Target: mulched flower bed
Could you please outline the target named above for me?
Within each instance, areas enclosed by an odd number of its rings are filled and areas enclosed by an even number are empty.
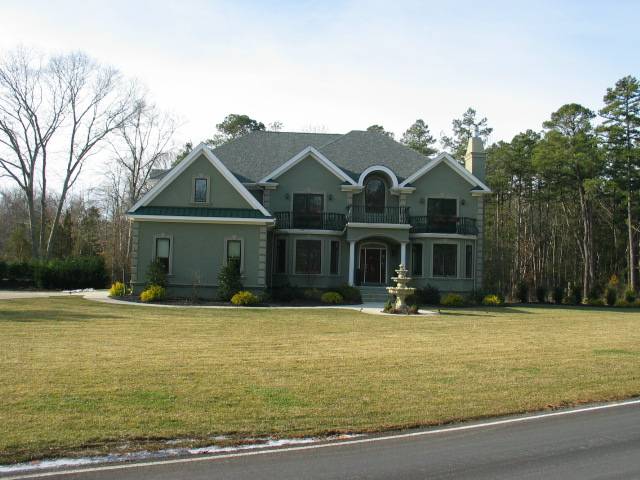
[[[324,307],[346,305],[359,305],[359,303],[342,303],[337,305],[324,303],[314,300],[301,299],[288,302],[277,302],[273,301],[245,306],[250,308],[271,307],[313,307],[320,306]],[[229,302],[218,301],[202,299],[195,300],[184,298],[168,298],[161,301],[154,302],[148,304],[159,305],[186,306],[236,306]],[[128,295],[120,297],[109,297],[115,300],[126,302],[139,303],[145,303],[140,301],[139,297],[134,295]],[[239,308],[244,306],[237,306]]]

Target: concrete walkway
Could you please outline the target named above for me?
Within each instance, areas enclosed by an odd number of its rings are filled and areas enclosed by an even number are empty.
[[[88,290],[84,291],[80,290],[66,291],[4,291],[0,290],[0,300],[55,297],[75,295],[80,295],[89,300],[99,302],[123,306],[131,306],[163,308],[194,308],[217,309],[231,309],[248,308],[244,307],[214,305],[169,305],[163,304],[131,302],[110,298],[108,295],[108,290]],[[392,315],[383,312],[384,303],[364,303],[359,305],[294,306],[255,307],[255,308],[288,309],[347,309],[369,314],[386,315]],[[421,310],[419,312],[424,315],[437,315],[439,312],[431,310]]]

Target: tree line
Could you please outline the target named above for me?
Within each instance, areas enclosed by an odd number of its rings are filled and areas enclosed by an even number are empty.
[[[169,168],[187,156],[194,144],[174,145],[179,121],[154,103],[145,88],[109,66],[102,65],[80,52],[46,56],[18,47],[0,60],[0,174],[11,182],[0,194],[0,258],[24,260],[42,260],[82,255],[102,255],[111,278],[128,281],[132,231],[125,212],[148,190],[153,169]],[[636,78],[627,76],[606,91],[597,111],[571,102],[558,108],[541,127],[517,134],[510,142],[500,141],[487,148],[487,182],[493,193],[486,201],[485,289],[513,296],[523,285],[531,289],[579,288],[583,298],[596,295],[616,275],[631,289],[638,290],[638,184],[640,176],[640,88]],[[486,142],[492,130],[487,119],[470,108],[451,124],[451,134],[440,137],[440,146],[462,160],[469,139],[476,131]],[[282,131],[283,125],[279,120],[267,124],[242,114],[228,114],[205,142],[214,147],[256,130]],[[397,140],[424,155],[434,155],[438,142],[423,119],[417,119]],[[101,167],[103,180],[81,195],[73,190],[88,165]],[[394,138],[382,125],[374,124],[366,130]]]

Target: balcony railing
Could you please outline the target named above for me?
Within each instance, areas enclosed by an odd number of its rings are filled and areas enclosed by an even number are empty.
[[[478,235],[478,230],[476,223],[476,219],[465,217],[441,216],[411,216],[410,221],[412,227],[410,233],[446,233],[468,235]]]
[[[388,207],[374,208],[363,206],[347,206],[347,222],[364,223],[372,223],[403,224],[409,224],[409,207]]]
[[[328,230],[343,230],[346,223],[345,215],[341,213],[335,213],[325,212],[321,213],[297,212],[275,212],[274,215],[276,222],[276,227],[280,229],[305,229]]]

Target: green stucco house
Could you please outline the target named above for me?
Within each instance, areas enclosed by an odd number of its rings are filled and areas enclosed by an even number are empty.
[[[483,240],[483,199],[490,191],[484,182],[486,156],[480,138],[471,138],[463,164],[445,152],[429,159],[382,134],[355,130],[343,135],[257,131],[212,149],[201,143],[178,165],[157,175],[154,186],[128,212],[133,228],[132,282],[135,292],[143,288],[148,265],[156,258],[167,268],[170,295],[189,296],[195,285],[202,297],[214,297],[220,268],[233,257],[239,260],[245,288],[256,290],[285,284],[323,288],[345,284],[360,286],[368,300],[383,292],[400,262],[408,266],[414,286],[435,285],[444,292],[469,292],[481,288]]]

